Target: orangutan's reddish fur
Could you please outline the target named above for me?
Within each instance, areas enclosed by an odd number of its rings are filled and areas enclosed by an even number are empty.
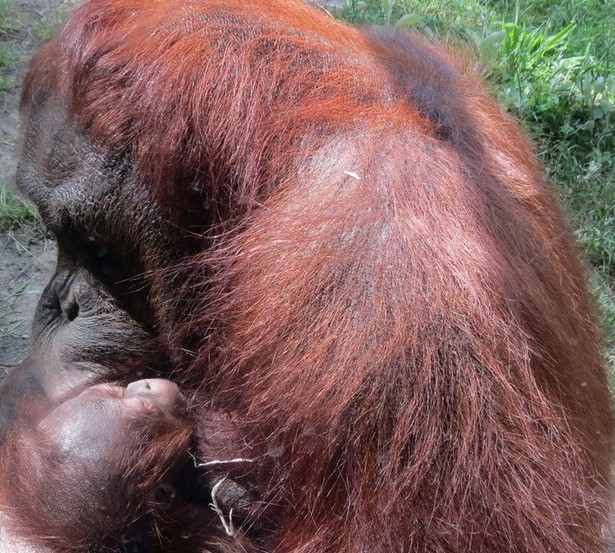
[[[194,467],[183,467],[191,434],[190,421],[177,419],[171,424],[162,412],[136,414],[132,419],[118,415],[117,423],[126,442],[102,449],[88,459],[79,451],[66,451],[37,426],[54,407],[38,399],[23,404],[19,423],[10,432],[0,451],[0,518],[3,532],[0,536],[1,552],[71,553],[124,551],[138,553],[177,553],[189,551],[215,553],[253,552],[249,537],[240,529],[249,523],[249,504],[243,499],[244,511],[232,513],[236,530],[231,538],[220,527],[218,515],[206,505],[193,502],[201,494],[197,487],[210,487],[222,478],[231,479],[232,466],[219,476],[202,470],[201,481],[182,487],[178,480],[188,471],[196,475]],[[237,439],[229,420],[211,415],[208,419],[210,436],[202,441],[205,448],[224,437],[230,444]],[[176,489],[170,503],[161,506],[154,501],[156,490],[165,485]],[[224,506],[225,516],[229,516],[229,506]]]
[[[132,451],[110,448],[105,452],[106,458],[91,458],[89,464],[80,451],[66,451],[37,426],[54,407],[39,398],[22,405],[20,422],[9,434],[0,452],[0,494],[2,509],[1,515],[11,522],[2,527],[10,531],[12,539],[25,539],[43,553],[66,553],[90,551],[95,543],[101,551],[105,547],[116,546],[135,532],[130,526],[141,526],[147,529],[156,510],[150,503],[151,492],[162,483],[172,479],[165,474],[183,457],[190,440],[191,430],[187,424],[161,424],[161,415],[142,416],[129,424],[129,420],[118,421],[122,426],[127,442],[124,446],[141,445]],[[150,552],[159,551],[157,535],[153,547],[147,548]],[[98,421],[93,419],[90,424],[95,425]]]
[[[602,553],[609,500],[612,425],[604,365],[576,249],[527,142],[515,122],[494,103],[466,60],[404,31],[350,28],[315,9],[294,0],[93,0],[81,7],[66,28],[36,59],[23,96],[28,102],[49,89],[66,98],[76,122],[91,141],[131,159],[140,182],[154,189],[161,209],[180,226],[199,209],[203,231],[210,229],[210,248],[189,258],[180,269],[191,281],[171,299],[186,313],[183,325],[168,331],[168,350],[179,351],[197,336],[198,350],[178,378],[200,380],[203,406],[235,413],[247,445],[226,455],[272,461],[256,485],[264,502],[275,506],[275,527],[267,549],[287,553],[427,552],[432,553]]]

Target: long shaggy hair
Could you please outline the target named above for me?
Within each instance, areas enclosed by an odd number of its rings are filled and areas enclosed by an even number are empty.
[[[202,408],[231,413],[245,440],[226,456],[255,459],[254,486],[275,521],[267,549],[295,553],[409,552],[414,553],[597,553],[605,550],[612,438],[609,397],[599,341],[575,245],[520,127],[491,100],[470,62],[403,30],[353,29],[295,0],[92,0],[79,8],[64,30],[35,59],[25,87],[24,105],[50,93],[65,99],[74,123],[109,155],[130,160],[140,184],[152,189],[160,210],[179,227],[190,221],[208,244],[181,263],[187,282],[170,301],[182,306],[181,321],[166,338],[169,350],[191,347],[193,354],[177,376],[199,382]]]

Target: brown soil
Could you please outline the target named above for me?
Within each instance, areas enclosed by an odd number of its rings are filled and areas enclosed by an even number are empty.
[[[38,298],[48,281],[55,262],[55,242],[44,238],[30,236],[28,230],[0,236],[0,281],[2,285],[0,289],[0,377],[3,373],[3,370],[15,364],[24,357],[28,349],[30,325]]]

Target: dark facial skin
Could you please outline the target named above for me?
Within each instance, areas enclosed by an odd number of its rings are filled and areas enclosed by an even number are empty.
[[[114,456],[124,450],[127,440],[131,441],[129,431],[131,427],[143,424],[148,419],[160,427],[162,436],[165,425],[186,424],[185,419],[187,407],[185,398],[181,395],[176,385],[167,380],[159,379],[133,381],[126,387],[110,384],[100,384],[87,388],[76,396],[65,401],[49,413],[36,427],[37,432],[45,434],[56,446],[59,450],[70,452],[74,456],[88,460],[102,467],[115,464]]]
[[[170,366],[177,364],[172,353],[159,346],[159,337],[173,327],[182,310],[163,299],[181,283],[167,274],[175,261],[190,253],[190,234],[166,222],[158,212],[146,187],[135,186],[130,166],[96,150],[67,120],[64,103],[51,93],[26,107],[23,114],[22,152],[17,175],[18,187],[36,204],[49,230],[57,237],[58,257],[55,270],[39,301],[33,321],[31,353],[0,385],[0,445],[14,426],[23,401],[57,405],[37,426],[36,433],[48,435],[56,450],[70,453],[64,466],[76,481],[92,481],[94,488],[116,476],[140,448],[130,428],[147,423],[159,441],[164,440],[165,425],[185,416],[186,405],[176,386],[165,380],[136,380],[145,376],[171,376]],[[150,491],[162,509],[168,501],[168,480]],[[80,524],[70,513],[81,511],[78,502],[70,506],[66,521],[78,533]],[[120,495],[112,496],[116,505],[128,504],[131,498]],[[181,458],[170,460],[179,465],[188,463],[186,445]],[[203,520],[200,507],[190,510],[199,521]],[[29,551],[27,544],[22,544],[15,551]],[[141,494],[139,501],[150,500]],[[0,523],[0,529],[11,528]]]
[[[135,366],[161,376],[168,374],[169,355],[156,345],[158,336],[173,326],[168,317],[177,312],[176,307],[161,300],[169,295],[164,291],[179,285],[177,279],[170,279],[165,272],[175,259],[184,255],[188,244],[182,231],[164,221],[156,211],[145,187],[134,186],[130,168],[99,153],[67,123],[63,104],[50,94],[25,110],[22,154],[18,169],[17,182],[23,193],[35,202],[50,231],[57,237],[58,257],[55,271],[38,304],[32,326],[31,353],[21,365],[13,370],[0,387],[0,443],[9,428],[19,401],[32,396],[55,397],[61,391],[103,380],[130,379]]]
[[[15,415],[15,408],[25,397],[38,396],[54,399],[71,389],[103,380],[134,379],[133,366],[159,376],[168,374],[169,358],[156,345],[159,332],[172,327],[165,315],[171,307],[149,299],[165,297],[164,289],[177,283],[164,278],[165,267],[182,254],[172,246],[180,243],[178,231],[163,222],[152,207],[145,188],[133,186],[131,172],[98,152],[64,120],[64,107],[52,97],[26,111],[23,141],[23,151],[16,179],[22,191],[36,203],[50,231],[54,233],[58,242],[58,258],[55,271],[38,304],[32,326],[31,354],[0,385],[0,444]]]

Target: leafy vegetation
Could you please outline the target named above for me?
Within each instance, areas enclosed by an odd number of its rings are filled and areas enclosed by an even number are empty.
[[[506,0],[347,0],[340,17],[355,23],[377,22],[410,27],[427,36],[465,43],[476,52],[501,103],[520,119],[533,138],[550,180],[556,188],[563,206],[585,252],[591,275],[590,281],[602,312],[609,361],[615,376],[615,31],[612,0]]]
[[[41,13],[41,18],[34,22],[32,29],[35,37],[40,40],[48,40],[56,33],[63,23],[68,17],[77,0],[63,0],[63,2],[51,5]]]
[[[17,24],[15,10],[13,4],[11,0],[0,0],[0,37],[6,33],[15,29]]]
[[[9,74],[14,65],[17,60],[17,57],[13,49],[7,40],[17,29],[19,24],[19,20],[15,12],[15,10],[10,0],[0,0],[0,92],[11,89],[16,86],[15,80]]]

